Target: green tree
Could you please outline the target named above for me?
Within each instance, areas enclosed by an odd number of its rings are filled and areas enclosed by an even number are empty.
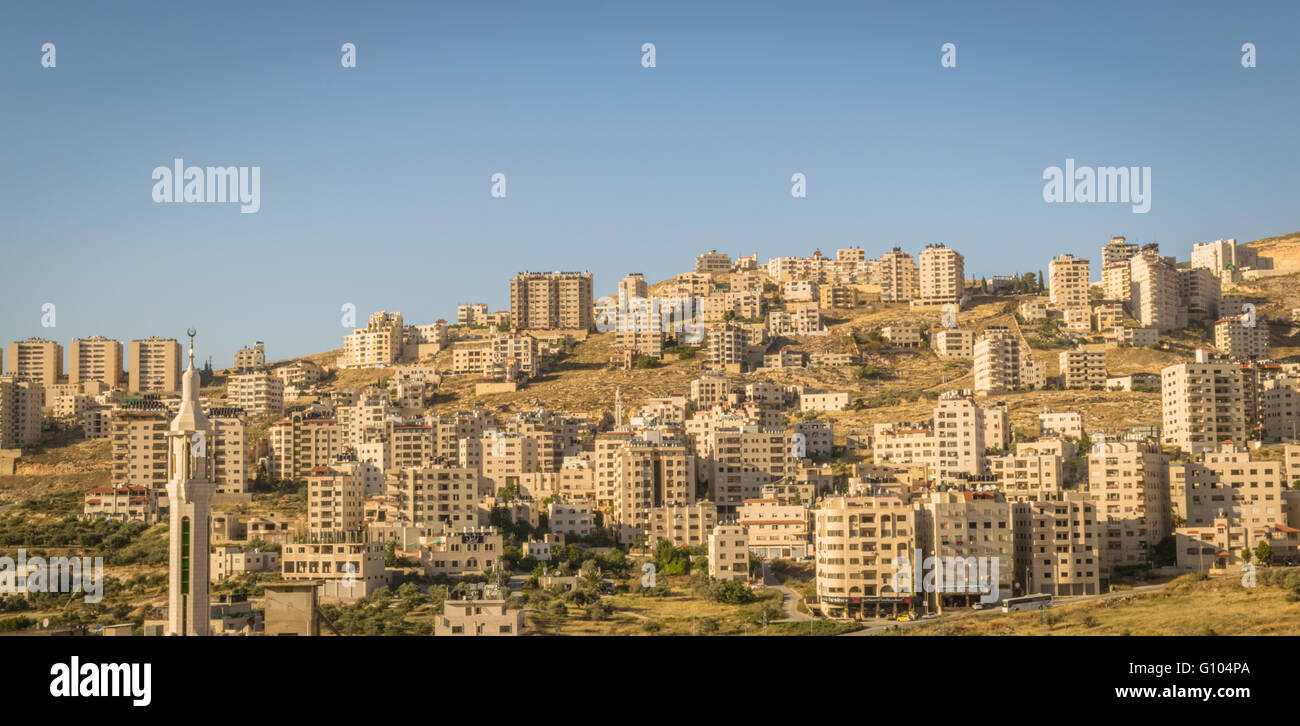
[[[1255,553],[1257,561],[1261,564],[1266,565],[1270,563],[1272,559],[1272,551],[1271,546],[1267,540],[1260,540],[1256,547]]]

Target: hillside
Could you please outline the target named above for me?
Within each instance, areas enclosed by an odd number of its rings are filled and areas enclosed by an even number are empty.
[[[1250,246],[1257,249],[1261,256],[1273,258],[1274,269],[1283,270],[1300,271],[1300,232],[1290,233],[1290,234],[1266,238],[1246,243]]]
[[[1137,636],[1166,635],[1189,636],[1220,635],[1293,635],[1300,620],[1300,596],[1295,589],[1297,575],[1282,568],[1268,568],[1277,572],[1262,571],[1255,587],[1245,587],[1236,579],[1197,582],[1193,576],[1183,576],[1169,588],[1154,593],[1132,594],[1056,606],[1047,610],[989,614],[923,624],[900,632],[909,635],[1036,635]]]

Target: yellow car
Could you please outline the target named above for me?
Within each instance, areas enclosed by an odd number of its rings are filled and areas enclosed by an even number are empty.
[[[909,613],[910,614],[902,614],[897,617],[897,621],[902,622],[907,622],[913,620],[913,616]]]

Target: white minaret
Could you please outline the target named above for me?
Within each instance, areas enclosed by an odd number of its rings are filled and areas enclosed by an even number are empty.
[[[172,420],[167,437],[169,450],[167,491],[170,509],[170,533],[168,635],[209,635],[209,581],[211,514],[211,498],[215,485],[212,479],[212,463],[210,447],[213,443],[212,426],[203,412],[199,399],[200,379],[194,364],[194,329],[190,329],[189,365],[182,377],[182,395],[178,415]]]
[[[615,428],[618,428],[622,426],[622,415],[621,392],[621,387],[616,387],[615,410]]]

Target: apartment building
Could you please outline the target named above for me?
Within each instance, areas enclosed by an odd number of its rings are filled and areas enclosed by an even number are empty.
[[[866,252],[861,246],[854,246],[847,248],[837,248],[835,260],[839,265],[852,267],[866,261]]]
[[[718,506],[711,501],[700,501],[692,504],[668,504],[651,508],[647,514],[643,537],[646,544],[652,549],[660,540],[666,540],[679,547],[707,547],[708,538],[718,524]]]
[[[819,285],[816,281],[808,280],[792,280],[783,282],[781,287],[783,299],[787,302],[818,302],[820,298],[819,293]]]
[[[14,376],[2,376],[0,380],[0,449],[17,448],[37,445],[41,439],[42,409],[44,398],[43,388],[40,383]]]
[[[533,273],[525,271],[515,276],[510,283],[511,313],[514,326],[518,328],[535,329],[564,329],[591,330],[594,324],[593,293],[593,279],[590,272],[571,272]]]
[[[537,471],[554,471],[553,455],[542,456],[539,448],[540,438],[516,433],[491,430],[481,440],[481,461],[480,468],[482,475],[481,485],[486,493],[494,494],[503,488],[518,488],[522,475]]]
[[[432,324],[412,325],[405,327],[402,351],[402,357],[406,360],[424,360],[437,355],[442,349],[448,345],[450,338],[446,320],[440,317]]]
[[[763,357],[763,368],[795,368],[804,367],[805,361],[803,352],[792,350],[786,347],[782,347],[778,352],[765,354]]]
[[[277,479],[300,480],[316,467],[330,464],[345,448],[344,430],[339,421],[332,416],[307,416],[300,412],[296,412],[290,416],[272,425],[269,430],[269,448],[268,455],[271,477]]]
[[[1102,559],[1101,546],[1101,530],[1095,504],[1083,493],[1070,493],[1061,501],[1015,502],[1013,506],[1016,573],[1014,591],[1015,595],[1048,593],[1058,596],[1094,595],[1106,592],[1109,587],[1109,574]]]
[[[167,479],[167,452],[166,435],[172,413],[161,404],[148,400],[110,411],[108,421],[111,461],[111,482],[113,486],[144,485],[160,493],[165,491]],[[245,493],[248,488],[248,433],[242,409],[214,407],[207,412],[211,426],[210,439],[206,443],[216,494]]]
[[[745,583],[749,581],[749,553],[748,534],[745,526],[732,523],[716,524],[707,538],[707,552],[710,577],[723,582],[735,581]]]
[[[732,387],[730,382],[726,377],[715,375],[706,375],[691,382],[690,395],[690,400],[697,410],[707,409],[716,404],[728,404],[732,394]]]
[[[1106,359],[1104,351],[1088,350],[1080,348],[1060,352],[1058,357],[1063,389],[1104,390],[1106,383]]]
[[[169,426],[170,412],[160,405],[146,402],[138,408],[115,409],[110,415],[111,484],[115,488],[130,485],[142,485],[159,492],[164,491],[168,480],[166,432]]]
[[[476,303],[461,303],[457,305],[457,324],[465,326],[477,326],[486,325],[486,319],[489,312],[488,303],[478,302]]]
[[[380,542],[367,542],[361,532],[343,534],[329,533],[297,537],[281,546],[281,576],[288,581],[316,580],[320,591],[322,599],[351,602],[367,596],[389,582],[384,563],[384,545]]]
[[[1236,273],[1244,269],[1269,269],[1273,268],[1272,259],[1260,257],[1258,250],[1247,245],[1238,245],[1235,238],[1194,244],[1191,253],[1191,267],[1207,269],[1217,277],[1232,280],[1236,279]]]
[[[1103,563],[1108,568],[1144,566],[1151,562],[1155,546],[1172,532],[1170,510],[1169,458],[1155,441],[1107,441],[1098,444],[1089,455],[1089,492],[1096,503],[1096,517],[1101,526],[1101,543]]]
[[[595,530],[595,523],[592,505],[588,502],[569,502],[561,500],[555,500],[548,503],[547,512],[548,530],[552,533],[581,538],[589,535]]]
[[[917,546],[924,558],[934,557],[942,566],[944,576],[936,576],[933,591],[921,595],[933,610],[941,612],[946,608],[965,607],[990,597],[995,601],[1012,596],[1014,573],[1014,533],[1012,505],[999,492],[985,491],[947,490],[931,492],[913,503]]]
[[[386,467],[382,467],[384,471],[429,466],[437,460],[436,430],[433,426],[420,424],[405,424],[386,422],[383,443],[385,447],[384,456],[388,463]]]
[[[1060,500],[1063,494],[1065,457],[1047,447],[1034,443],[1017,443],[1014,453],[988,457],[987,464],[989,473],[998,479],[998,487],[1008,501],[1049,501]]]
[[[1103,247],[1102,261],[1103,267],[1115,264],[1126,263],[1138,253],[1138,245],[1134,243],[1128,243],[1124,237],[1114,237]]]
[[[524,612],[521,608],[510,609],[509,604],[509,591],[493,586],[484,586],[484,588],[450,595],[444,603],[442,614],[435,620],[434,636],[483,636],[512,637],[522,635],[525,627]]]
[[[319,365],[307,359],[302,359],[273,369],[272,373],[281,379],[287,387],[293,386],[300,389],[318,383],[324,376],[324,369]]]
[[[1165,444],[1177,447],[1189,453],[1198,453],[1215,447],[1222,441],[1244,442],[1246,438],[1246,416],[1240,367],[1229,362],[1211,360],[1207,350],[1198,348],[1195,361],[1177,364],[1164,368],[1161,373],[1162,411],[1162,436]]]
[[[838,496],[825,498],[814,512],[814,530],[817,547],[816,568],[816,586],[819,610],[823,616],[837,618],[856,618],[911,610],[918,583],[911,577],[899,578],[897,582],[906,586],[895,589],[895,574],[910,567],[916,540],[916,533],[912,505],[898,496],[884,494],[864,496]]]
[[[84,494],[82,518],[91,521],[135,522],[153,524],[158,520],[158,491],[142,485],[116,487],[96,487],[89,490]]]
[[[972,360],[974,355],[975,335],[973,330],[944,329],[930,334],[930,346],[940,359],[963,360]]]
[[[1106,265],[1102,268],[1102,295],[1105,300],[1119,303],[1128,309],[1132,292],[1130,262],[1125,261]]]
[[[248,573],[277,572],[281,570],[280,553],[275,551],[262,551],[256,550],[248,552],[237,546],[215,547],[210,557],[209,573],[211,582],[216,583],[232,575],[240,575]]]
[[[401,469],[390,486],[390,492],[396,501],[398,521],[403,524],[444,533],[478,527],[486,518],[486,513],[480,510],[481,489],[479,473],[476,468],[455,466],[440,462],[432,466]]]
[[[1251,454],[1243,447],[1225,444],[1211,450],[1205,451],[1192,461],[1176,461],[1169,464],[1169,481],[1172,513],[1189,528],[1214,528],[1216,520],[1226,519],[1230,526],[1251,530],[1278,524],[1287,524],[1290,515],[1284,495],[1288,488],[1283,461],[1253,461]]]
[[[1116,327],[1122,325],[1124,313],[1122,303],[1116,302],[1096,302],[1091,309],[1091,326],[1093,331],[1100,332],[1112,331]]]
[[[847,284],[831,284],[822,286],[819,293],[819,305],[823,308],[853,308],[858,305],[859,297],[857,288]]]
[[[97,381],[110,388],[116,388],[122,384],[124,377],[123,347],[120,341],[113,340],[100,336],[76,339],[69,343],[69,382],[75,384]]]
[[[458,344],[453,351],[452,373],[472,374],[509,380],[520,378],[531,378],[540,373],[540,357],[538,340],[528,335],[497,335],[486,341],[477,341],[467,344]]]
[[[1273,524],[1255,528],[1243,526],[1228,517],[1215,517],[1212,525],[1201,527],[1185,527],[1175,530],[1175,547],[1178,568],[1203,572],[1214,570],[1234,574],[1241,572],[1243,550],[1249,549],[1253,554],[1261,542],[1267,542],[1271,552],[1271,564],[1293,563],[1300,554],[1300,529],[1282,524]]]
[[[178,392],[180,388],[181,356],[181,346],[177,340],[152,336],[146,339],[132,340],[129,344],[129,355],[128,390],[133,392],[148,393],[171,393]]]
[[[959,304],[965,296],[964,259],[962,255],[942,244],[928,244],[920,254],[917,275],[918,282],[917,295],[912,303],[922,305],[936,305]]]
[[[1040,298],[1025,300],[1019,304],[1018,313],[1025,322],[1031,323],[1049,319],[1052,309],[1049,302]]]
[[[339,362],[339,367],[348,368],[384,367],[394,365],[403,354],[404,326],[402,314],[398,312],[377,311],[371,315],[365,327],[356,329],[344,337],[344,352]]]
[[[488,573],[500,567],[503,548],[503,536],[495,527],[479,526],[455,530],[422,543],[420,550],[420,560],[426,576],[458,576]]]
[[[724,253],[720,253],[715,250],[711,250],[696,257],[694,270],[697,272],[714,274],[717,273],[726,273],[731,271],[732,267],[732,262],[730,257]]]
[[[1178,268],[1180,291],[1180,308],[1185,311],[1187,322],[1199,324],[1218,319],[1221,297],[1221,282],[1210,270],[1198,268]]]
[[[891,346],[895,348],[917,349],[923,346],[921,329],[917,326],[897,325],[882,327],[880,332],[882,337],[889,342]]]
[[[1142,326],[1162,331],[1186,328],[1186,311],[1180,307],[1180,287],[1179,274],[1171,258],[1160,257],[1152,245],[1144,246],[1142,252],[1130,259],[1130,281],[1129,312]]]
[[[38,383],[47,388],[61,383],[63,376],[63,346],[53,341],[33,337],[22,341],[13,342],[8,345],[7,370],[8,375]]]
[[[896,247],[893,250],[881,256],[876,266],[877,279],[882,291],[880,299],[884,302],[908,302],[919,296],[919,269],[911,255]]]
[[[232,407],[209,407],[208,414],[215,443],[210,452],[213,462],[213,473],[216,484],[215,494],[243,494],[249,492],[249,431],[245,411]]]
[[[1159,331],[1153,328],[1118,326],[1112,330],[1112,335],[1117,346],[1154,346],[1158,341]]]
[[[1084,432],[1081,412],[1073,411],[1056,412],[1044,411],[1038,415],[1039,435],[1043,437],[1062,437],[1074,439],[1081,439]]]
[[[921,463],[929,465],[936,477],[955,475],[978,476],[986,473],[986,451],[1005,449],[1009,444],[1009,426],[1005,405],[982,407],[971,398],[956,392],[946,392],[935,407],[931,422],[914,423],[876,424],[873,428],[873,458],[876,463]]]
[[[263,370],[266,366],[265,344],[261,341],[256,341],[252,347],[243,347],[236,351],[232,368],[238,372]]]
[[[818,248],[811,257],[780,257],[768,259],[767,268],[767,274],[774,281],[781,281],[797,279],[807,279],[819,282],[826,282],[835,278],[839,267],[836,262],[823,256]]]
[[[850,394],[846,392],[831,392],[806,390],[799,395],[799,406],[801,412],[816,411],[840,411],[846,409],[850,402]]]
[[[651,528],[652,512],[663,507],[686,507],[696,502],[696,458],[685,444],[672,440],[631,439],[618,449],[613,459],[611,524],[616,528],[619,542],[630,543],[644,536]],[[702,535],[694,543],[703,544]]]
[[[451,462],[459,460],[461,453],[461,442],[478,440],[489,427],[490,417],[483,408],[476,408],[471,412],[458,412],[454,415],[429,420],[430,425],[436,430],[435,444],[436,446],[435,455]]]
[[[1067,254],[1062,254],[1049,261],[1049,295],[1051,304],[1059,309],[1074,308],[1087,308],[1089,304],[1090,272],[1090,261]]]
[[[747,532],[749,552],[760,559],[802,559],[812,552],[810,511],[805,504],[763,495],[771,485],[767,485],[757,498],[746,499],[737,509],[737,521]],[[804,501],[811,503],[812,499],[810,494]]]
[[[1262,320],[1243,321],[1240,317],[1231,317],[1218,320],[1214,326],[1215,348],[1230,359],[1245,360],[1268,359],[1269,355],[1269,326]]]
[[[706,460],[702,462],[703,478],[709,482],[713,500],[721,507],[733,510],[747,499],[758,497],[763,486],[797,473],[798,461],[795,457],[785,429],[761,427],[753,424],[717,428],[702,442],[696,440],[696,449]]]
[[[989,328],[975,343],[973,351],[974,392],[978,395],[1005,392],[1025,388],[1040,388],[1045,382],[1045,365],[1033,360],[1030,349],[1016,334],[1004,328]]]
[[[805,456],[810,457],[816,456],[829,457],[833,454],[834,422],[828,419],[818,419],[796,422],[792,423],[795,437],[802,437]]]
[[[645,299],[649,298],[649,287],[645,280],[643,273],[632,273],[619,280],[617,293],[619,308],[625,310],[629,308],[632,300]]]
[[[816,302],[807,302],[803,303],[787,303],[785,310],[773,310],[768,313],[767,328],[770,336],[798,336],[827,335],[827,330],[822,327],[820,308]]]
[[[284,413],[284,380],[268,371],[264,369],[232,374],[227,380],[227,399],[233,406],[241,408],[253,416],[279,415]]]
[[[346,461],[324,466],[314,467],[307,476],[307,502],[308,528],[311,533],[356,531],[362,528],[364,522],[363,507],[366,496],[362,462]]]

